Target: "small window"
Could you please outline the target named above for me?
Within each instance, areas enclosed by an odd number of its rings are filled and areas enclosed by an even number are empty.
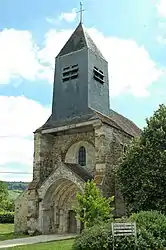
[[[78,153],[78,163],[82,166],[86,166],[86,151],[85,147],[81,146]]]
[[[76,65],[72,65],[71,67],[66,67],[63,69],[62,78],[63,82],[70,81],[70,80],[78,78],[78,70],[79,72],[78,64],[74,64]]]
[[[125,145],[127,144],[123,145],[123,152],[126,153],[127,151],[127,145]]]
[[[104,74],[102,70],[100,70],[96,67],[94,67],[93,74],[94,72],[94,76],[93,76],[95,80],[103,84],[104,82]]]

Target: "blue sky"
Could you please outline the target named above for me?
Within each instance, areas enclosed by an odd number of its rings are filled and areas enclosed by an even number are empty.
[[[49,0],[24,1],[20,0],[2,0],[0,11],[0,111],[0,171],[13,172],[11,171],[32,172],[33,142],[33,131],[45,121],[50,113],[52,94],[54,59],[56,55],[77,25],[79,20],[79,16],[76,12],[79,7],[79,1],[73,0],[68,1],[64,0],[59,1]],[[145,118],[151,116],[160,103],[166,103],[165,90],[166,92],[166,32],[166,0],[141,0],[137,1],[129,0],[103,0],[102,2],[98,0],[84,0],[83,5],[85,9],[84,15],[84,25],[93,39],[108,61],[109,65],[110,89],[110,107],[131,119],[140,127],[145,126]],[[23,175],[0,174],[0,178],[4,180],[31,180],[31,175]]]

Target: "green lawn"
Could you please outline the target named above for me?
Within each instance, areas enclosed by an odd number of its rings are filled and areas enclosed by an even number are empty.
[[[24,191],[18,190],[8,190],[9,196],[12,200],[14,200]]]
[[[32,245],[21,246],[9,248],[9,249],[14,250],[72,250],[72,248],[73,240],[65,240],[61,241],[57,241],[49,243],[34,244]]]
[[[14,232],[14,225],[12,224],[0,224],[0,241],[11,239],[24,237],[28,237],[25,235],[16,235],[12,232]]]
[[[39,250],[37,249],[43,250],[47,249],[48,250],[71,250],[72,248],[72,246],[73,240],[66,240],[62,241],[58,241],[47,243],[35,244],[31,245],[21,246],[9,248],[9,249],[18,250]],[[14,229],[14,228],[13,224],[0,224],[0,241],[17,238],[26,237],[26,235],[14,235],[13,231]]]

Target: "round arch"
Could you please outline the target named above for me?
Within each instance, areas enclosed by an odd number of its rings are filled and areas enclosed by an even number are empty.
[[[65,163],[71,163],[78,164],[79,162],[79,157],[78,159],[79,154],[79,150],[81,147],[85,148],[86,152],[86,167],[91,171],[93,171],[95,166],[96,156],[95,158],[96,153],[95,148],[93,144],[87,141],[78,141],[74,143],[68,148],[68,149],[65,156]]]

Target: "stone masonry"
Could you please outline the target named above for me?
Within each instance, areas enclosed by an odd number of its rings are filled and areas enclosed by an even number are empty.
[[[125,214],[125,208],[123,198],[120,193],[116,175],[116,171],[125,146],[130,142],[132,138],[139,135],[140,129],[131,121],[119,114],[109,108],[109,93],[108,64],[107,62],[80,22],[76,29],[73,33],[56,58],[53,93],[52,107],[52,111],[51,115],[44,125],[37,129],[34,134],[34,150],[33,173],[33,179],[28,188],[16,201],[15,220],[15,232],[22,232],[46,234],[79,233],[82,228],[81,223],[77,220],[74,208],[77,204],[76,193],[84,191],[84,185],[87,180],[94,179],[97,185],[101,190],[103,195],[107,197],[114,195],[115,199],[114,204],[115,207],[114,216],[121,216]]]

